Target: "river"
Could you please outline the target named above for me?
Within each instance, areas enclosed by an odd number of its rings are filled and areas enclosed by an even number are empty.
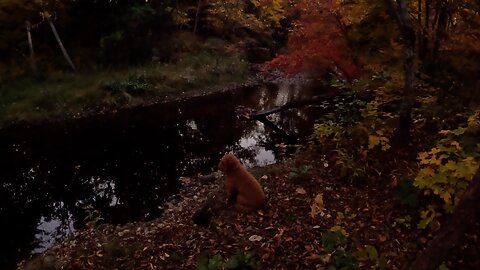
[[[316,91],[313,87],[305,88],[295,82],[248,87],[143,107],[131,108],[112,113],[62,121],[52,121],[40,124],[19,124],[0,130],[0,227],[2,234],[0,261],[0,269],[7,269],[29,254],[41,252],[75,231],[84,227],[84,219],[96,209],[103,222],[115,224],[156,218],[161,214],[162,204],[168,197],[176,193],[179,186],[179,177],[212,172],[225,152],[232,151],[249,167],[259,166],[274,163],[282,157],[274,144],[283,142],[283,138],[259,122],[237,118],[235,108],[240,105],[260,110],[281,105],[288,101],[312,96]],[[297,110],[292,110],[273,115],[269,118],[288,133],[303,137],[309,134],[319,111],[313,107]]]

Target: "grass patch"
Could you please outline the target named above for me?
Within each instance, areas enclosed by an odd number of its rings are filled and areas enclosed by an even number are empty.
[[[106,70],[85,72],[78,74],[56,72],[41,80],[37,80],[27,77],[22,77],[12,81],[3,82],[0,86],[0,127],[16,121],[37,121],[70,114],[81,113],[88,109],[103,107],[118,107],[138,105],[156,96],[186,91],[202,87],[230,82],[237,82],[244,81],[246,77],[247,65],[242,56],[237,54],[227,54],[206,50],[204,51],[186,53],[178,57],[175,63],[167,64],[153,64],[119,70]]]

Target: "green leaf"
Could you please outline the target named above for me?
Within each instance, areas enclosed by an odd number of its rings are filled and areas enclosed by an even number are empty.
[[[466,130],[466,128],[457,128],[459,129],[452,130],[452,133],[457,136],[464,134]]]
[[[208,265],[208,269],[211,270],[221,269],[220,268],[223,262],[223,257],[221,255],[217,254],[210,258]]]
[[[442,263],[439,267],[438,270],[449,270],[449,268],[444,264],[446,263]]]
[[[378,253],[375,247],[370,245],[366,245],[365,248],[367,252],[370,259],[377,259],[378,257]]]
[[[322,243],[326,251],[330,253],[331,252],[336,248],[336,246],[345,244],[346,243],[346,239],[342,232],[339,230],[335,231],[333,231],[325,232],[322,236]]]
[[[225,266],[227,270],[228,269],[235,269],[239,267],[240,265],[240,264],[237,258],[235,257],[231,257],[227,262]]]

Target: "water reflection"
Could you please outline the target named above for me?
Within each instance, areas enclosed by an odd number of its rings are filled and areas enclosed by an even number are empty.
[[[275,162],[277,151],[274,146],[282,138],[258,122],[238,120],[234,111],[236,106],[241,105],[259,109],[269,108],[283,104],[292,99],[313,94],[298,86],[285,84],[281,86],[267,85],[255,88],[244,88],[237,91],[141,108],[128,109],[115,114],[41,125],[19,125],[0,131],[0,216],[4,252],[0,256],[0,269],[13,267],[16,261],[32,252],[40,252],[76,229],[84,227],[85,207],[91,206],[100,211],[105,222],[119,224],[135,220],[144,220],[159,216],[164,199],[175,193],[179,185],[178,178],[182,175],[213,171],[224,152],[232,151],[238,155],[247,166],[265,165]],[[272,116],[272,120],[288,132],[308,133],[315,114],[313,110],[302,110],[299,118],[296,111],[289,111]]]

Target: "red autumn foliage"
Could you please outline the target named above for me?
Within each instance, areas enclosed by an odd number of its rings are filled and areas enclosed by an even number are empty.
[[[348,56],[348,46],[340,24],[333,13],[334,4],[330,1],[314,0],[300,0],[293,8],[290,12],[292,16],[298,15],[298,19],[294,22],[294,26],[289,35],[288,42],[288,53],[278,56],[264,65],[265,70],[278,69],[288,75],[296,74],[302,72],[321,74],[331,71],[340,73],[348,78],[353,78],[358,73],[358,69],[352,58]]]

